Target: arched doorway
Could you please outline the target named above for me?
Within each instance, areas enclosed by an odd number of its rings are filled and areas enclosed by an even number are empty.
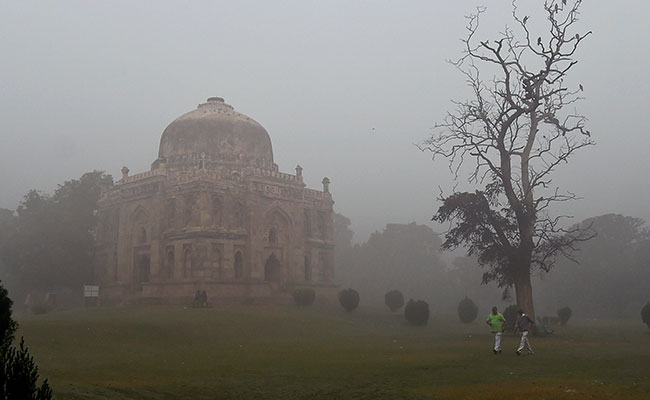
[[[237,251],[235,255],[234,266],[234,275],[235,279],[241,279],[243,276],[243,259],[241,251]]]
[[[264,270],[265,281],[279,283],[282,277],[281,270],[281,264],[275,255],[276,254],[271,254],[266,261],[265,265]]]
[[[167,258],[166,265],[163,276],[165,278],[170,278],[173,276],[175,267],[175,255],[173,246],[169,246],[167,252]]]
[[[135,264],[134,273],[134,283],[136,291],[142,291],[142,283],[149,282],[150,272],[150,255],[140,255],[137,259]]]

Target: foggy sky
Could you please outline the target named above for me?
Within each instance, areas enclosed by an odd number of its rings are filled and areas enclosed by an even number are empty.
[[[509,20],[510,1],[457,2],[315,1],[134,2],[130,1],[1,2],[0,13],[0,207],[14,209],[24,194],[33,187],[51,193],[56,184],[94,169],[105,170],[117,179],[124,164],[134,173],[145,172],[156,157],[161,133],[170,122],[212,96],[221,96],[237,110],[260,122],[271,135],[275,159],[281,171],[293,173],[299,163],[309,187],[320,189],[323,176],[331,178],[336,211],[351,218],[357,241],[390,222],[428,222],[437,208],[438,186],[449,189],[453,184],[446,163],[418,150],[413,144],[425,140],[451,107],[450,99],[464,100],[466,93],[463,77],[444,60],[460,56],[466,16],[479,4],[490,5],[480,31],[480,39],[493,39]],[[571,79],[584,84],[586,100],[576,107],[587,116],[596,146],[583,151],[557,172],[555,183],[585,198],[573,204],[563,204],[558,212],[575,214],[577,220],[614,211],[650,220],[650,194],[649,173],[650,33],[647,23],[650,7],[646,1],[586,1],[579,27],[595,32],[580,48]],[[543,16],[531,15],[531,23]]]

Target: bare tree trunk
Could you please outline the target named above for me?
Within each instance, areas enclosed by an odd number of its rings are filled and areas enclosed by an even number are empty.
[[[526,271],[522,271],[514,281],[516,297],[518,307],[531,317],[535,321],[535,317],[533,303],[533,296],[531,280],[529,268],[521,268]]]

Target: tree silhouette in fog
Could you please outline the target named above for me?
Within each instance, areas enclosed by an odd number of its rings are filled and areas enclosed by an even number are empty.
[[[497,281],[500,287],[515,289],[517,304],[534,317],[531,274],[536,267],[547,272],[553,267],[556,255],[560,253],[570,257],[576,243],[590,238],[591,232],[580,229],[563,229],[563,216],[551,216],[548,210],[553,204],[574,199],[573,193],[565,193],[553,186],[552,176],[558,167],[566,163],[578,150],[594,144],[585,126],[586,118],[573,110],[584,88],[577,84],[569,86],[566,79],[577,62],[575,55],[581,43],[591,32],[576,31],[581,0],[566,5],[566,1],[550,1],[543,4],[543,16],[546,20],[546,30],[538,35],[533,28],[533,18],[519,14],[517,4],[513,1],[514,28],[506,27],[496,40],[481,40],[477,38],[480,18],[486,8],[479,8],[477,13],[468,17],[468,34],[464,41],[464,55],[453,63],[463,74],[473,94],[470,100],[454,102],[456,107],[437,128],[436,133],[420,145],[421,149],[432,152],[434,158],[446,158],[455,177],[459,177],[464,162],[471,162],[470,183],[480,187],[472,192],[456,192],[441,196],[442,205],[432,219],[452,223],[443,243],[443,249],[466,247],[469,255],[475,255],[481,265],[487,268],[483,276],[484,282]]]
[[[67,288],[79,292],[82,284],[93,282],[93,270],[97,203],[103,187],[112,185],[112,177],[99,171],[94,171],[85,174],[77,180],[69,180],[58,186],[52,196],[33,190],[26,194],[15,213],[8,210],[0,211],[0,236],[3,240],[0,249],[0,259],[3,265],[3,275],[9,278],[22,292],[54,290],[58,288]]]

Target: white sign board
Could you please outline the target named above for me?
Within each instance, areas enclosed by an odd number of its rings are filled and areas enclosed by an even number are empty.
[[[98,297],[99,295],[99,286],[88,285],[84,285],[84,297]]]

